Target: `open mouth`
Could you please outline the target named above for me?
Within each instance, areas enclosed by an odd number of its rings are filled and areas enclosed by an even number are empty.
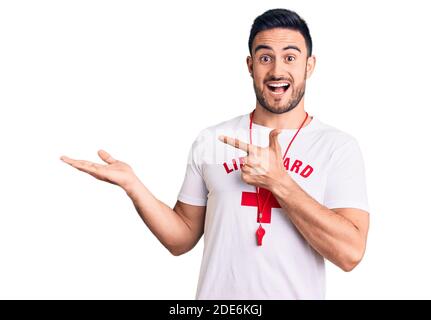
[[[282,94],[286,92],[289,89],[290,85],[289,83],[285,82],[281,82],[277,83],[273,82],[271,83],[267,83],[267,86],[270,91],[275,94]]]

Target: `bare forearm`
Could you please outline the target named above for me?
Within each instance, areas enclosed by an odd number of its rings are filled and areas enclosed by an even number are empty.
[[[119,186],[126,192],[133,202],[136,209],[144,222],[158,239],[171,253],[175,255],[183,253],[190,249],[197,240],[201,233],[200,229],[194,228],[195,232],[190,232],[190,222],[186,223],[182,216],[185,212],[181,205],[177,205],[172,209],[154,197],[136,176],[131,167],[126,163],[122,161],[114,159],[109,153],[103,150],[98,150],[99,157],[107,164],[103,165],[83,160],[76,160],[62,155],[61,160],[78,169],[91,175],[99,180],[111,183]]]
[[[138,180],[129,186],[124,188],[127,194],[131,199],[139,215],[150,230],[157,238],[171,253],[175,254],[180,251],[187,241],[187,237],[189,233],[188,226],[176,212],[168,206],[156,198],[145,186],[141,181]]]
[[[292,222],[303,236],[314,249],[324,257],[346,271],[350,270],[358,263],[362,256],[364,250],[363,241],[359,231],[354,224],[347,219],[322,205],[310,196],[292,179],[285,179],[273,184],[272,192]]]

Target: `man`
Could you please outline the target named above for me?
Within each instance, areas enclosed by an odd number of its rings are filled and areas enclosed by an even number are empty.
[[[172,209],[154,197],[126,163],[116,160],[104,150],[97,152],[106,165],[62,157],[63,161],[97,178],[120,186],[126,191],[146,225],[172,254],[179,255],[191,251],[204,233],[204,251],[196,299],[324,299],[325,280],[324,257],[345,271],[351,271],[362,259],[365,250],[369,219],[363,162],[358,144],[353,137],[319,121],[304,111],[305,83],[314,70],[315,58],[312,54],[312,42],[307,25],[295,12],[282,9],[268,10],[255,19],[250,33],[249,44],[250,55],[247,59],[248,69],[252,78],[257,99],[254,111],[209,128],[201,132],[191,148],[186,174],[176,205]]]

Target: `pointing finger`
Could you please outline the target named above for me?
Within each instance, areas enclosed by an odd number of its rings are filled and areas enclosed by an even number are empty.
[[[230,145],[236,148],[244,151],[248,153],[249,153],[251,148],[250,145],[250,144],[244,142],[238,139],[225,136],[221,135],[223,136],[219,136],[219,140],[226,144]]]

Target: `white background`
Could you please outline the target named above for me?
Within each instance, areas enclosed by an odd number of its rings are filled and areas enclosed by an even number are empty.
[[[349,274],[327,263],[327,299],[372,299],[431,298],[430,218],[429,85],[431,47],[428,34],[431,27],[426,1],[363,1],[156,1],[1,1],[0,9],[0,298],[45,298],[194,299],[203,245],[202,241],[187,255],[172,257],[141,221],[130,200],[121,188],[99,181],[59,161],[60,155],[100,162],[96,153],[101,147],[131,165],[144,183],[159,199],[173,207],[184,176],[189,147],[200,129],[253,110],[255,98],[245,61],[248,52],[247,43],[250,27],[255,17],[268,9],[282,7],[295,10],[309,23],[317,62],[315,73],[307,84],[306,110],[321,120],[355,136],[361,145],[366,164],[369,200],[372,210],[367,252],[361,264]]]

